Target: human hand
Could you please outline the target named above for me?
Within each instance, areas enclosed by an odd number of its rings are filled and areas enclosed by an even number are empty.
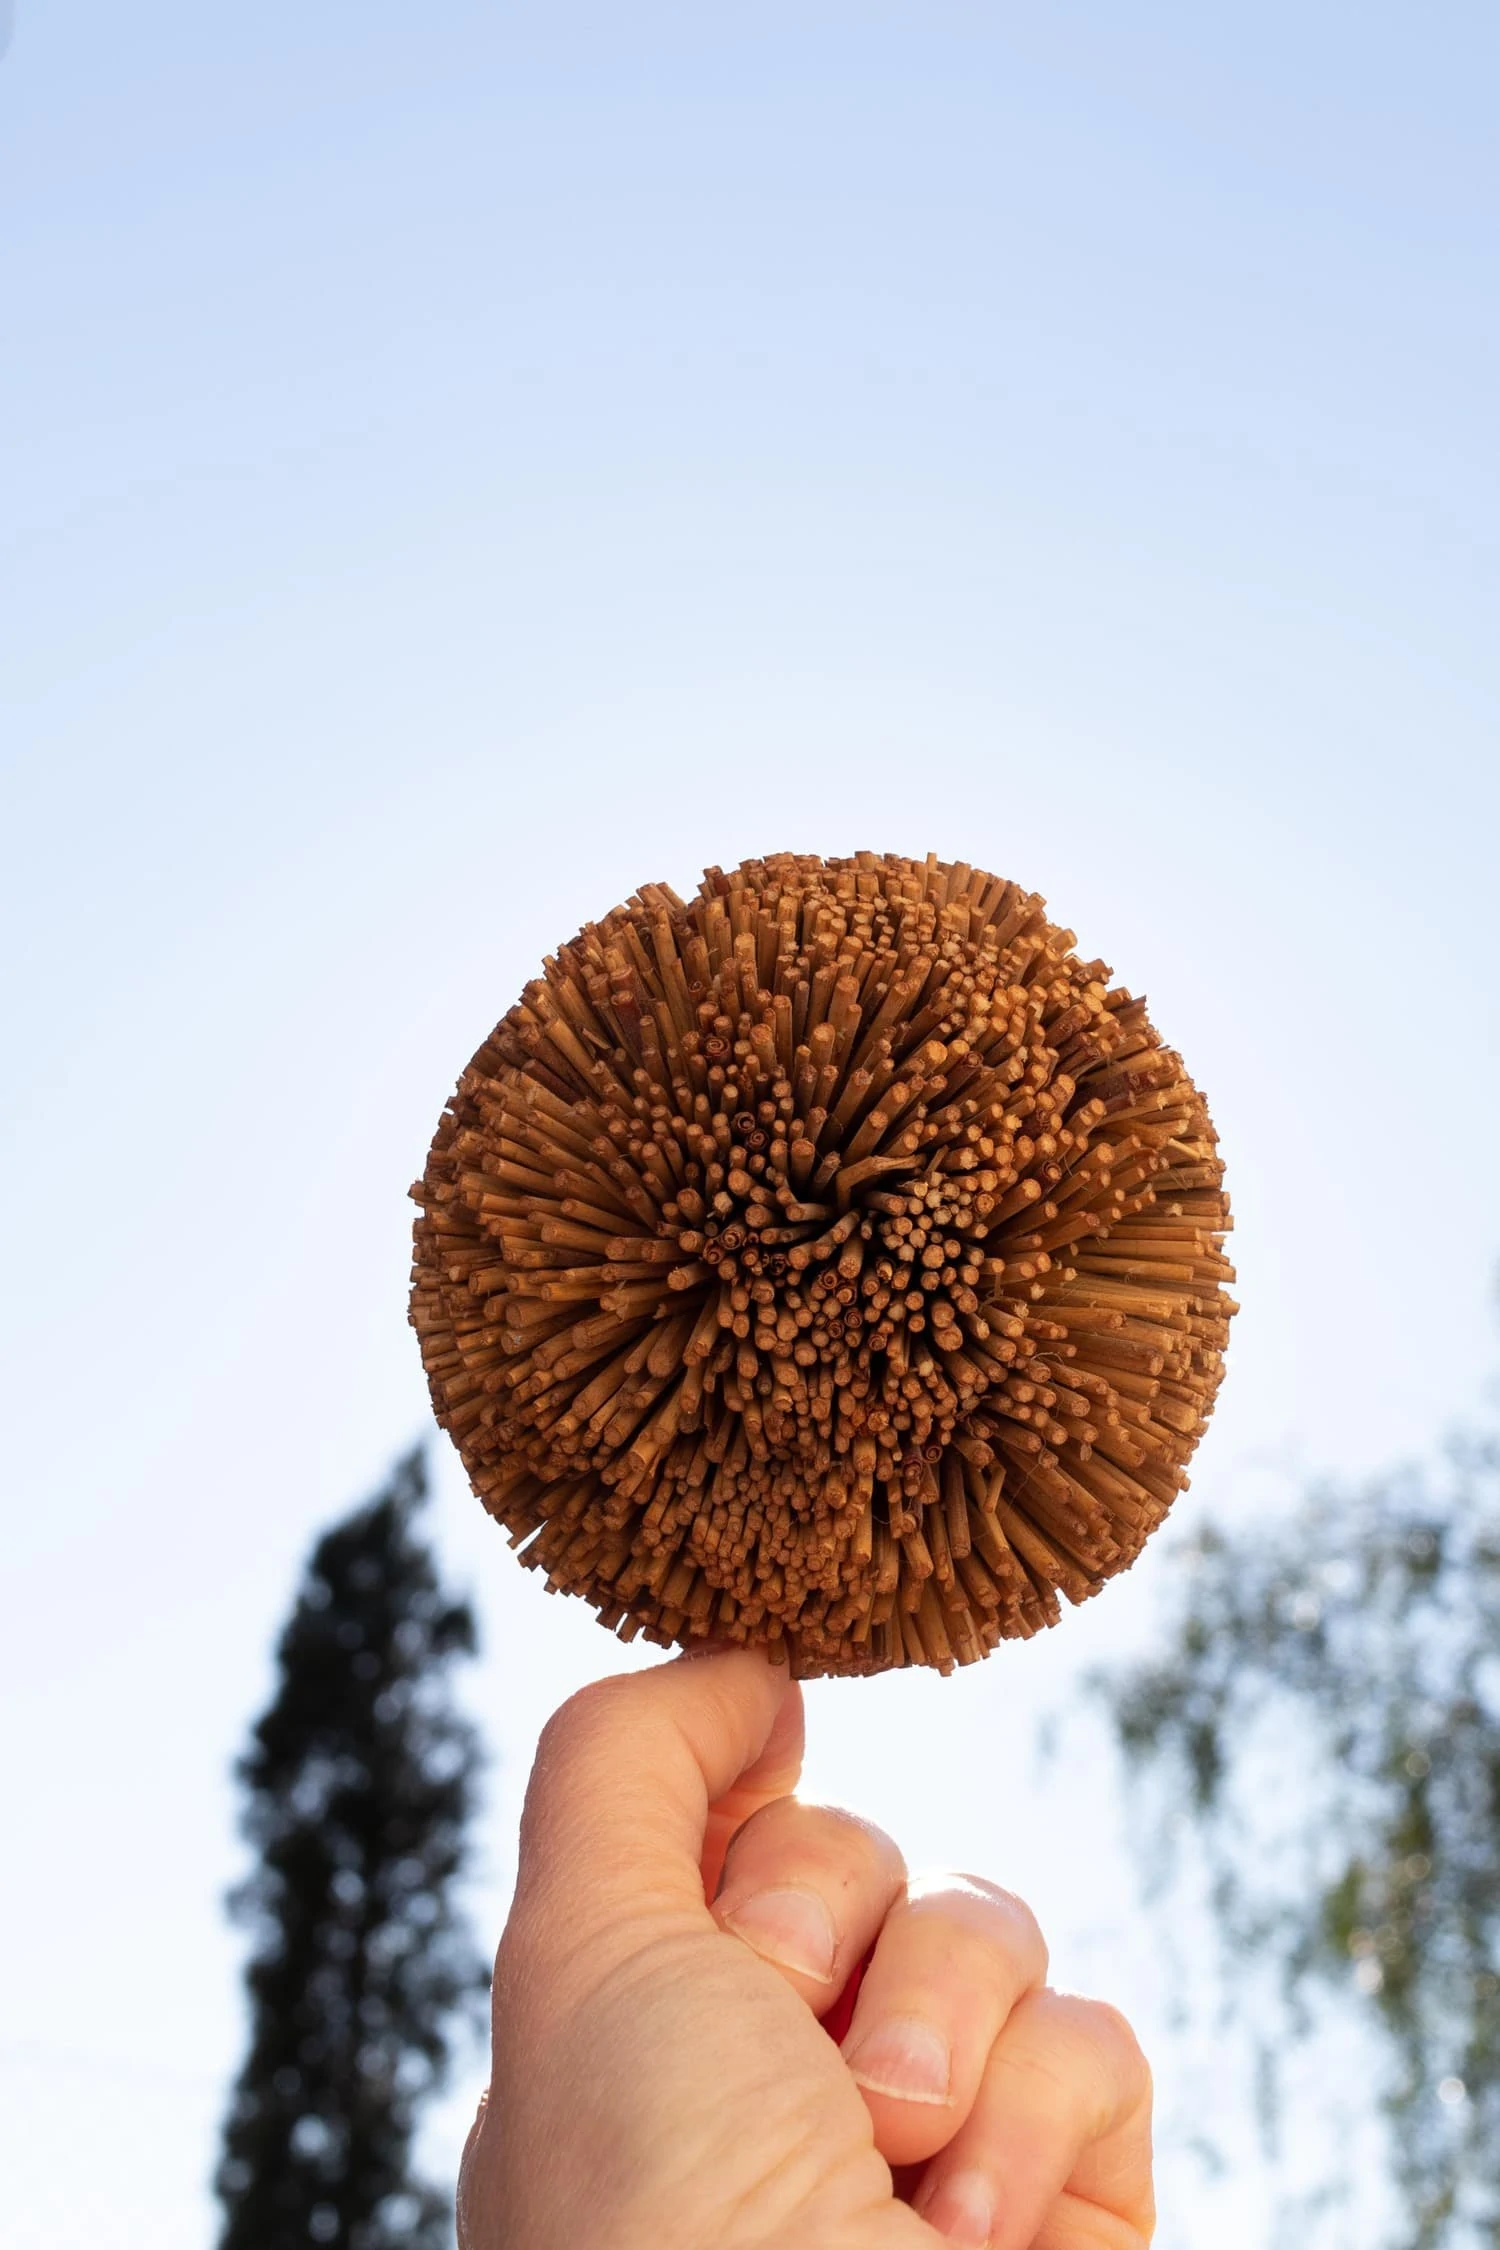
[[[1129,2029],[1113,2010],[1047,1989],[1045,1944],[1027,1907],[992,1884],[959,1875],[909,1881],[895,1843],[852,1815],[792,1798],[803,1752],[801,1692],[758,1652],[728,1650],[597,1683],[566,1703],[544,1730],[525,1805],[517,1893],[496,1961],[493,2078],[465,2152],[458,2207],[461,2250],[940,2250],[943,2243],[1003,2250],[1140,2250],[1152,2233],[1149,2073]],[[841,2049],[818,2023],[874,1945]]]

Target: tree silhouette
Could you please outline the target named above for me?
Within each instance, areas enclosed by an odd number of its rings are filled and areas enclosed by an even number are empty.
[[[215,2188],[226,2211],[220,2250],[304,2250],[309,2243],[354,2250],[438,2250],[452,2239],[451,2200],[411,2177],[411,2142],[419,2105],[445,2073],[454,2017],[484,1991],[487,1979],[452,1893],[462,1865],[478,1755],[471,1731],[450,1706],[450,1664],[476,1647],[473,1613],[442,1590],[431,1553],[412,1528],[427,1488],[421,1449],[398,1463],[384,1489],[318,1540],[279,1646],[279,1686],[236,1770],[248,1795],[243,1824],[259,1861],[231,1904],[254,1934],[247,1979],[252,2019],[250,2047],[229,2108]]]
[[[1425,1468],[1382,1477],[1357,1493],[1320,1488],[1284,1517],[1209,1531],[1183,1552],[1176,1615],[1165,1655],[1105,1682],[1126,1756],[1186,1817],[1152,1825],[1157,1875],[1181,1874],[1190,1838],[1202,1847],[1237,2006],[1248,2021],[1269,1992],[1280,1997],[1261,2023],[1262,2082],[1275,2098],[1274,2053],[1342,2006],[1363,2017],[1384,2056],[1383,2111],[1404,2250],[1447,2250],[1500,2242],[1500,1442],[1476,1434]]]

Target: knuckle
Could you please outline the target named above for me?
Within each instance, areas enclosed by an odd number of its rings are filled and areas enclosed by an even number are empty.
[[[1099,2000],[1087,2000],[1081,2003],[1086,2012],[1094,2038],[1109,2054],[1112,2061],[1124,2065],[1134,2074],[1146,2073],[1148,2066],[1133,2026],[1121,2010],[1112,2003]]]
[[[577,1755],[612,1733],[619,1720],[620,1691],[630,1685],[628,1678],[609,1678],[590,1683],[571,1695],[548,1719],[538,1739],[538,1764],[549,1766]]]
[[[1070,1995],[1057,1995],[1076,2041],[1080,2071],[1100,2120],[1100,2130],[1106,2122],[1134,2111],[1150,2099],[1153,2081],[1149,2064],[1129,2019],[1112,2003]]]
[[[785,1796],[760,1807],[739,1826],[728,1847],[725,1869],[754,1867],[771,1859],[813,1864],[842,1875],[846,1881],[882,1877],[891,1890],[898,1889],[905,1875],[904,1862],[893,1840],[873,1824],[842,1807]]]
[[[916,1912],[942,1914],[962,1923],[1001,1949],[1021,1970],[1029,1984],[1040,1984],[1045,1977],[1049,1958],[1045,1938],[1033,1912],[1024,1900],[989,1879],[963,1872],[943,1871],[913,1878],[907,1889],[907,1905]]]
[[[904,1857],[894,1839],[878,1825],[849,1809],[835,1804],[813,1802],[800,1805],[814,1828],[841,1856],[853,1857],[894,1872],[899,1880],[904,1879],[906,1870]]]
[[[632,1685],[628,1678],[596,1681],[576,1692],[551,1715],[541,1731],[527,1789],[522,1824],[523,1846],[549,1834],[570,1806],[584,1798],[615,1769],[623,1750],[639,1730],[622,1690]]]

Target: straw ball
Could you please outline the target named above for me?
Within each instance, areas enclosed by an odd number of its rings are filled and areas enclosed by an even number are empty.
[[[435,1408],[485,1505],[552,1589],[581,1594],[624,1640],[770,1642],[800,1676],[968,1663],[1053,1621],[1131,1563],[1174,1502],[1220,1383],[1231,1301],[1222,1167],[1205,1101],[1136,999],[1046,917],[1043,899],[966,865],[861,853],[844,860],[783,853],[707,874],[692,900],[651,884],[560,949],[475,1054],[441,1120],[420,1182],[411,1309]]]

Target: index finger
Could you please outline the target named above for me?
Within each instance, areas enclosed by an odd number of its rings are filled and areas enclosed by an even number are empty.
[[[676,1660],[649,1672],[618,1676],[590,1685],[562,1706],[543,1731],[526,1794],[514,1915],[527,1925],[527,1945],[571,1952],[611,1933],[631,1949],[664,1924],[713,1927],[705,1905],[704,1876],[714,1881],[733,1830],[756,1809],[795,1784],[802,1750],[802,1703],[786,1666],[775,1666],[762,1651],[736,1649]]]

